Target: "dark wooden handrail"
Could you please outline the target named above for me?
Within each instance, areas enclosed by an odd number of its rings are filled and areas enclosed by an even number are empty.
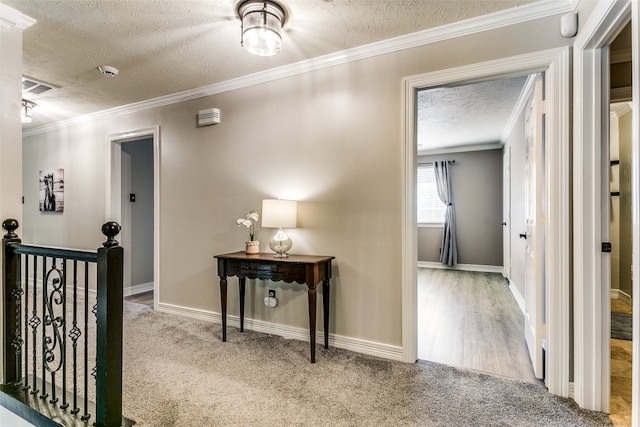
[[[73,249],[50,247],[45,247],[32,245],[16,244],[12,244],[12,250],[17,254],[42,256],[72,260],[93,262],[97,262],[98,256],[97,252],[75,250]]]
[[[16,232],[19,224],[15,219],[7,219],[1,225],[7,231],[2,240],[2,269],[3,279],[2,300],[4,317],[2,332],[4,337],[1,393],[7,393],[49,418],[62,417],[87,424],[95,411],[93,426],[112,427],[131,424],[122,418],[123,249],[115,239],[121,228],[115,221],[104,224],[101,231],[107,239],[96,252],[22,244]],[[97,301],[93,308],[88,306],[88,263],[95,263],[97,267],[96,279]],[[89,318],[92,312],[96,315],[95,366],[92,371],[88,368],[94,362],[88,358],[87,338],[91,325]],[[84,405],[78,403],[78,389],[76,371],[79,365],[84,368]],[[84,263],[84,300],[79,297],[77,282],[77,263]],[[96,403],[91,405],[87,400],[89,376],[95,376]],[[76,362],[77,345],[81,343],[84,361]],[[41,402],[33,401],[36,394],[51,406],[43,411]],[[72,381],[68,380],[67,363],[72,365]],[[67,361],[67,351],[73,352],[72,362]],[[82,317],[77,315],[79,306],[83,307]],[[36,380],[37,374],[41,376],[41,386]]]

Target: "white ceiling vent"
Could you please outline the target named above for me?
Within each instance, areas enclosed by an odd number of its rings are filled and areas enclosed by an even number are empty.
[[[220,123],[220,110],[216,108],[210,108],[212,109],[200,110],[198,113],[198,126],[205,126],[212,125]]]
[[[57,88],[47,84],[28,78],[22,77],[22,92],[31,94],[35,95],[39,95],[49,91],[57,89]]]

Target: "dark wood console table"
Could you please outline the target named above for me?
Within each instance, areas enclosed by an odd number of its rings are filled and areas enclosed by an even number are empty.
[[[238,276],[239,282],[240,332],[244,331],[244,306],[246,278],[263,280],[282,281],[289,283],[294,282],[308,285],[308,300],[310,339],[311,363],[315,363],[316,323],[316,285],[322,281],[324,321],[324,347],[328,348],[329,334],[328,330],[329,316],[329,303],[331,271],[331,261],[336,257],[328,256],[290,255],[285,258],[276,258],[271,254],[263,253],[248,255],[244,251],[214,256],[218,263],[218,275],[220,279],[220,288],[222,319],[223,342],[226,342],[227,310],[227,277]]]

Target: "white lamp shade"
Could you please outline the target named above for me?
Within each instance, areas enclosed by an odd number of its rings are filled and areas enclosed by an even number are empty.
[[[262,227],[269,228],[296,228],[297,224],[297,202],[295,201],[274,199],[267,199],[262,201]]]

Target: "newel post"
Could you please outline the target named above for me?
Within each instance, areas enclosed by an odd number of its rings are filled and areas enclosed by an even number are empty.
[[[97,349],[96,372],[96,426],[101,427],[109,427],[120,426],[122,422],[122,394],[123,314],[123,249],[115,238],[119,234],[121,227],[115,222],[107,222],[102,227],[102,233],[108,238],[98,250],[97,269]]]
[[[2,383],[8,384],[20,382],[21,364],[20,352],[22,348],[20,313],[20,308],[22,288],[20,282],[21,269],[20,264],[20,255],[14,253],[10,245],[21,242],[15,231],[19,226],[18,221],[14,219],[6,219],[2,224],[2,228],[7,232],[2,238],[2,302],[3,311],[2,346],[3,355],[2,378]]]

